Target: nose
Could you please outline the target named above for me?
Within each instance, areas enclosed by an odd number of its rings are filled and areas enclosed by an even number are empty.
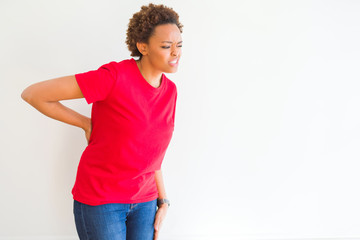
[[[172,56],[178,56],[180,51],[180,48],[179,50],[176,46],[174,49],[173,47]]]

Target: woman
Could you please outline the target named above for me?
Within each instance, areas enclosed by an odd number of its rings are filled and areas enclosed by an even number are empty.
[[[139,57],[138,61],[133,58],[117,62],[113,61],[105,64],[96,70],[53,79],[33,84],[23,91],[22,98],[42,113],[54,119],[82,128],[85,132],[88,145],[81,156],[74,186],[72,190],[74,201],[74,213],[76,228],[80,239],[93,239],[97,240],[120,239],[135,240],[157,239],[160,227],[170,205],[165,192],[161,169],[162,162],[173,132],[177,92],[175,84],[163,74],[176,72],[181,54],[182,41],[181,36],[183,26],[179,21],[178,14],[171,8],[160,5],[149,4],[148,6],[142,6],[140,11],[134,14],[128,26],[126,43],[133,57]],[[93,103],[92,107],[91,118],[84,116],[61,104],[60,100],[84,98],[88,104]]]

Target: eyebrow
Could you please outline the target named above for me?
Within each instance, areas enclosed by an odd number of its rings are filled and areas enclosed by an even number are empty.
[[[162,43],[166,42],[167,43],[174,43],[170,41],[162,41]],[[184,41],[181,41],[177,43],[182,43]]]

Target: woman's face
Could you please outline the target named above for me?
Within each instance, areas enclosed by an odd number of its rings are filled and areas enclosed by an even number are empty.
[[[149,44],[145,44],[146,46],[146,51],[142,58],[146,57],[152,67],[162,72],[173,73],[177,71],[178,66],[181,55],[182,40],[180,31],[178,27],[174,24],[165,24],[156,26],[154,30],[154,34],[149,38]]]

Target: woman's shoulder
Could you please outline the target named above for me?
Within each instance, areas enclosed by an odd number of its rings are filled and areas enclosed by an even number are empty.
[[[135,62],[136,64],[135,59],[131,58],[129,59],[125,59],[118,61],[120,60],[113,60],[109,62],[104,64],[105,65],[110,65],[114,67],[124,67],[132,65],[133,65]]]
[[[169,91],[171,91],[176,94],[177,92],[177,88],[175,82],[174,82],[168,78],[165,74],[163,74],[165,79],[166,79],[167,85],[169,87],[167,87]]]
[[[100,68],[106,69],[114,75],[119,75],[130,72],[133,72],[135,60],[132,57],[131,59],[115,60],[108,61],[108,62],[103,64]]]

